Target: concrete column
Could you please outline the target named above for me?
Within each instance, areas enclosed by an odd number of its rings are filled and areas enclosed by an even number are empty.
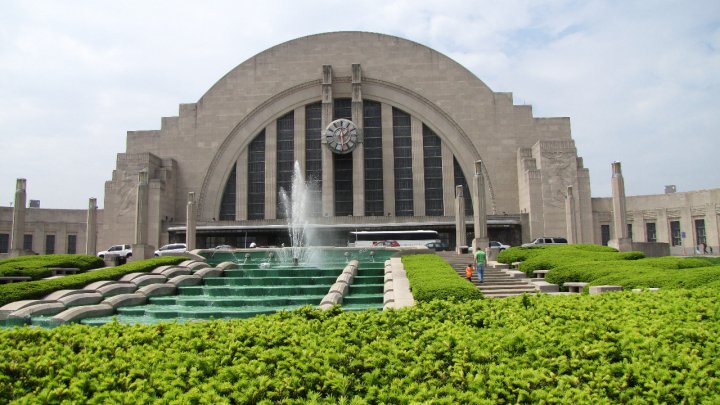
[[[671,244],[671,240],[669,227],[669,223],[666,209],[662,208],[657,211],[656,233],[657,241],[658,242],[668,243]]]
[[[365,212],[364,177],[364,145],[362,137],[363,123],[364,117],[361,85],[362,79],[361,68],[360,64],[352,64],[352,121],[360,131],[360,135],[355,149],[353,152],[353,216],[364,216]]]
[[[11,239],[9,257],[13,257],[22,256],[24,253],[23,246],[25,230],[26,198],[26,179],[18,178],[16,182],[16,187],[13,211],[13,220],[11,230]]]
[[[85,253],[92,256],[96,255],[97,251],[97,199],[93,197],[89,199],[88,210],[87,214],[86,235],[86,246]]]
[[[568,186],[565,201],[566,227],[567,225],[567,238],[569,243],[578,243],[577,236],[577,226],[576,217],[575,200],[572,186]]]
[[[321,137],[322,173],[322,212],[323,216],[335,216],[334,203],[334,167],[333,154],[327,146],[324,137]],[[323,65],[323,73],[321,89],[322,93],[321,97],[321,131],[324,131],[333,120],[334,110],[332,84],[333,79],[332,74],[332,65]]]
[[[456,253],[461,255],[462,251],[461,246],[465,246],[466,244],[465,210],[463,186],[458,184],[455,188],[455,198],[454,202],[455,212],[456,238]]]
[[[475,198],[473,199],[474,217],[474,229],[475,237],[472,248],[474,253],[478,250],[484,250],[489,247],[489,240],[487,234],[487,218],[485,202],[485,189],[482,160],[477,160],[475,163],[475,173],[474,177],[475,183]]]
[[[717,255],[720,250],[720,234],[718,226],[718,222],[717,203],[707,203],[706,206],[706,212],[705,221],[706,233],[707,245],[713,248],[713,253]]]
[[[454,186],[454,168],[453,155],[452,153],[444,142],[442,142],[441,147],[443,177],[444,215],[447,216],[457,215],[454,207],[454,203],[456,195],[456,190]],[[464,216],[464,211],[462,213]]]
[[[621,171],[621,162],[614,162],[612,165],[612,177],[611,181],[612,187],[613,219],[615,238],[609,241],[608,245],[622,251],[628,251],[632,250],[632,241],[628,238],[627,227],[626,201],[624,184],[624,180]]]
[[[195,200],[195,192],[189,192],[188,196],[186,212],[186,240],[187,250],[190,251],[196,249],[196,223]]]
[[[426,216],[424,177],[424,158],[422,124],[420,119],[413,115],[411,118],[411,144],[412,162],[413,184],[414,216]]]
[[[133,253],[133,259],[138,260],[143,260],[153,257],[153,248],[147,244],[148,240],[149,192],[148,172],[143,170],[139,172],[138,179],[136,206],[135,241],[132,247]]]
[[[382,145],[383,171],[383,195],[385,211],[387,215],[395,216],[395,199],[394,176],[394,156],[393,123],[392,106],[382,102],[381,107]]]
[[[265,219],[277,219],[277,213],[278,190],[277,181],[277,123],[274,121],[265,128],[266,139],[265,148],[265,157],[273,156],[265,159]]]

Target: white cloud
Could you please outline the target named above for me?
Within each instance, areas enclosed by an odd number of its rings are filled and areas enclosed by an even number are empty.
[[[456,59],[496,91],[513,91],[516,103],[532,103],[535,116],[570,116],[577,149],[591,171],[593,195],[609,195],[610,161],[623,160],[628,194],[661,193],[665,184],[677,184],[680,191],[719,187],[714,175],[720,167],[714,152],[720,129],[720,3],[711,1],[677,2],[669,1],[583,2],[572,0],[524,1],[363,1],[350,4],[327,0],[304,2],[272,0],[252,3],[228,1],[202,3],[185,1],[67,2],[15,0],[0,3],[0,167],[0,205],[13,200],[15,177],[28,177],[29,198],[40,198],[46,207],[85,208],[89,196],[103,197],[104,181],[111,177],[116,154],[124,151],[126,130],[158,129],[161,116],[177,115],[178,104],[197,101],[214,83],[235,66],[271,46],[299,37],[327,31],[352,30],[380,32],[416,41]]]

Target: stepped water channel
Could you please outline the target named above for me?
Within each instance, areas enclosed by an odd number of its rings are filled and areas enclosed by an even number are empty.
[[[147,304],[117,308],[117,313],[111,317],[86,318],[80,322],[84,324],[98,325],[110,322],[114,319],[121,323],[148,324],[170,320],[184,321],[210,319],[238,319],[285,310],[293,310],[306,305],[317,306],[350,260],[359,260],[358,272],[342,304],[342,310],[383,309],[384,261],[395,253],[395,249],[376,249],[371,251],[364,249],[320,248],[322,262],[315,265],[296,265],[284,261],[282,249],[260,250],[250,253],[246,251],[201,251],[201,255],[207,255],[208,263],[212,266],[232,260],[235,264],[224,270],[220,276],[204,278],[201,285],[177,287],[177,295],[150,297]],[[34,324],[42,324],[42,319],[36,319]]]

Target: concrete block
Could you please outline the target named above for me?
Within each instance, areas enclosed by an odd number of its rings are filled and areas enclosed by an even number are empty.
[[[52,317],[52,320],[57,323],[76,322],[86,318],[95,317],[108,316],[114,314],[114,308],[107,304],[99,304],[95,305],[88,305],[70,308]]]
[[[622,291],[623,287],[622,286],[610,285],[601,285],[599,286],[593,286],[589,287],[589,294],[600,294],[608,292],[617,291]]]
[[[580,293],[583,289],[585,287],[589,284],[585,282],[564,282],[563,287],[567,288],[569,292],[578,293]]]
[[[538,280],[540,281],[534,281],[531,283],[535,286],[535,290],[547,293],[552,292],[559,292],[559,285],[546,282],[547,281]]]
[[[194,275],[182,275],[169,279],[167,282],[173,284],[178,287],[183,286],[187,286],[198,285],[202,283],[202,278],[196,274]]]
[[[535,275],[539,278],[545,278],[546,274],[550,272],[550,270],[534,270],[533,273]]]
[[[204,268],[194,272],[193,274],[202,278],[211,277],[221,277],[223,274],[223,270],[218,268]]]
[[[32,306],[49,303],[53,303],[57,301],[51,300],[22,300],[9,303],[1,307],[0,308],[0,320],[7,319],[8,315],[21,309]]]
[[[97,304],[105,298],[100,293],[96,292],[92,292],[88,293],[73,294],[63,297],[57,300],[59,302],[63,304],[68,308],[79,306],[92,305]]]
[[[182,262],[177,266],[183,267],[187,267],[191,264],[197,261],[193,260],[187,260]]]
[[[143,287],[152,284],[161,284],[167,282],[167,277],[162,275],[154,274],[146,274],[135,278],[130,281],[135,284],[139,287]]]
[[[384,293],[383,302],[385,304],[396,301],[395,300],[395,296],[394,291],[387,291]]]
[[[96,292],[95,290],[77,289],[66,289],[62,290],[59,290],[49,294],[43,298],[44,300],[55,301],[59,300],[59,299],[70,295],[79,294],[92,293]]]
[[[505,270],[509,269],[509,265],[504,263],[498,263],[494,265],[494,268],[498,270]]]
[[[527,274],[524,272],[517,270],[510,270],[506,272],[506,273],[513,278],[518,279],[522,279],[527,278]]]
[[[135,272],[133,273],[129,273],[120,278],[119,282],[120,281],[127,281],[129,282],[138,277],[145,275],[149,273],[139,272]]]
[[[59,313],[67,309],[65,305],[60,302],[47,302],[39,304],[25,307],[9,314],[7,318],[9,319],[16,318],[28,318],[34,316],[50,315],[54,315]]]
[[[142,294],[148,297],[161,296],[173,295],[177,293],[177,288],[174,284],[170,283],[165,283],[163,284],[158,283],[154,284],[147,285],[138,289],[136,293]]]
[[[332,305],[341,304],[343,299],[343,295],[339,293],[335,292],[330,292],[322,299],[320,305],[327,305],[325,304]]]
[[[106,298],[117,295],[122,294],[132,293],[136,291],[138,287],[135,283],[129,282],[114,282],[96,289],[101,294]]]
[[[113,308],[141,305],[145,304],[147,301],[147,296],[143,294],[137,293],[129,293],[127,294],[121,294],[110,297],[105,299],[100,303],[109,305]]]
[[[347,272],[343,272],[337,279],[336,283],[343,283],[347,285],[352,285],[353,281],[353,276],[351,273]]]
[[[190,269],[185,268],[175,267],[176,268],[171,268],[164,271],[161,274],[165,276],[169,279],[179,276],[184,275],[190,275],[191,273]]]
[[[335,282],[330,288],[329,293],[338,293],[342,295],[343,297],[347,294],[349,289],[348,284],[341,282]]]
[[[104,280],[100,281],[97,281],[89,284],[82,289],[89,290],[96,290],[106,285],[111,284],[116,282],[113,280]]]
[[[186,267],[192,271],[196,271],[204,268],[208,268],[210,267],[207,263],[203,262],[193,261],[194,262],[187,266],[184,267]]]
[[[164,266],[160,266],[152,270],[151,273],[158,274],[162,274],[163,272],[164,271],[173,268],[177,267],[179,266],[169,265],[162,265]]]
[[[216,267],[223,270],[234,269],[239,268],[238,264],[230,261],[226,261],[219,264]]]
[[[388,272],[384,274],[384,282],[387,283],[388,281],[392,282],[393,278],[393,274],[392,272]]]

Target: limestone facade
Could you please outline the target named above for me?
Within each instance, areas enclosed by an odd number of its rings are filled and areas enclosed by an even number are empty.
[[[242,247],[249,239],[263,245],[281,244],[285,227],[279,196],[280,188],[288,185],[288,165],[297,160],[305,176],[318,180],[313,222],[328,235],[327,244],[342,244],[343,231],[382,229],[436,229],[452,247],[489,239],[515,245],[543,236],[568,237],[569,228],[576,243],[603,243],[603,229],[612,227],[612,204],[591,197],[589,174],[571,136],[570,118],[534,118],[531,106],[514,104],[511,93],[495,92],[465,68],[437,51],[399,37],[363,32],[336,32],[298,38],[263,51],[232,69],[194,103],[180,104],[177,117],[162,117],[160,129],[127,132],[126,150],[118,155],[113,175],[105,184],[104,208],[97,211],[97,249],[135,241],[138,173],[147,172],[147,201],[143,234],[147,246],[158,247],[166,243],[186,241],[186,223],[194,224],[198,248],[226,244]],[[657,234],[667,233],[676,212],[687,221],[704,214],[708,241],[717,241],[717,216],[705,213],[718,211],[719,195],[714,191],[666,203],[660,196],[628,197],[628,222],[657,216]],[[64,220],[66,230],[56,236],[56,250],[61,249],[60,240],[77,231],[78,246],[84,246],[87,210],[56,210],[26,209],[26,233],[42,233]],[[351,120],[361,134],[353,151],[343,155],[332,153],[321,134],[338,117]],[[12,208],[0,208],[0,255],[4,234],[11,234]],[[463,185],[463,204],[456,202],[455,189]],[[456,208],[463,205],[464,219],[456,223]],[[465,223],[465,241],[455,228],[457,223]],[[193,210],[188,209],[188,193],[194,193]],[[480,177],[475,176],[477,161],[482,161]],[[188,222],[188,212],[196,218]]]

